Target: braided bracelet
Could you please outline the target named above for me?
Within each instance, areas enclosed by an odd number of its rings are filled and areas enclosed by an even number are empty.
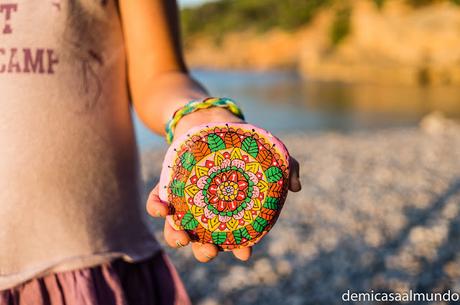
[[[205,109],[213,107],[219,107],[227,109],[235,115],[244,120],[244,116],[241,110],[236,103],[232,100],[228,98],[218,98],[213,97],[202,100],[193,100],[189,102],[174,113],[171,119],[167,122],[165,130],[166,132],[166,140],[168,144],[171,144],[174,137],[175,128],[181,118],[189,114],[201,109]]]

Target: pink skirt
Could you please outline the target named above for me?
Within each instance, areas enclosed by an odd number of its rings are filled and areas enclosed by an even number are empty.
[[[0,305],[127,305],[189,305],[190,301],[183,285],[175,269],[165,254],[160,253],[145,261],[134,263],[129,263],[120,259],[94,267],[59,273],[51,274],[41,278],[34,279],[13,288],[0,291]]]

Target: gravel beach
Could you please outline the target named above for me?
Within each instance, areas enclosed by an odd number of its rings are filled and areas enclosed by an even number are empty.
[[[194,304],[210,305],[251,304],[342,304],[342,294],[349,290],[353,292],[380,291],[404,293],[410,290],[421,292],[443,292],[449,290],[460,293],[460,126],[435,116],[424,120],[419,128],[401,128],[343,134],[337,133],[313,133],[280,135],[282,139],[301,165],[302,192],[290,194],[277,224],[267,237],[254,248],[253,258],[248,263],[238,262],[230,253],[224,253],[208,265],[199,263],[193,259],[190,247],[178,250],[167,250],[183,279]],[[164,151],[148,151],[142,155],[143,174],[148,190],[158,179]],[[156,236],[162,241],[162,221],[154,221]]]

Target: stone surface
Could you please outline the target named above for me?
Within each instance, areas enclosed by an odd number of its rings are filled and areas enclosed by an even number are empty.
[[[185,230],[194,241],[215,244],[219,250],[226,251],[255,245],[265,236],[276,222],[287,195],[289,171],[289,155],[284,145],[269,132],[247,123],[213,123],[195,127],[173,141],[165,156],[160,179],[159,190],[160,199],[171,204],[172,215],[167,218],[171,225],[178,230]]]

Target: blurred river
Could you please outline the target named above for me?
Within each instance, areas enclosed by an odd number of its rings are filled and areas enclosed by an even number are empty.
[[[241,105],[249,122],[269,130],[276,134],[298,131],[330,131],[347,132],[355,130],[388,128],[404,126],[415,126],[423,116],[430,112],[437,110],[441,111],[449,117],[460,118],[460,96],[458,88],[448,87],[427,88],[421,87],[402,87],[375,85],[353,85],[347,84],[318,82],[301,80],[296,74],[285,72],[251,72],[201,71],[191,73],[208,88],[210,93],[215,96],[224,96],[233,98]],[[134,114],[134,119],[137,139],[141,150],[153,147],[160,147],[166,145],[162,138],[149,132]]]

